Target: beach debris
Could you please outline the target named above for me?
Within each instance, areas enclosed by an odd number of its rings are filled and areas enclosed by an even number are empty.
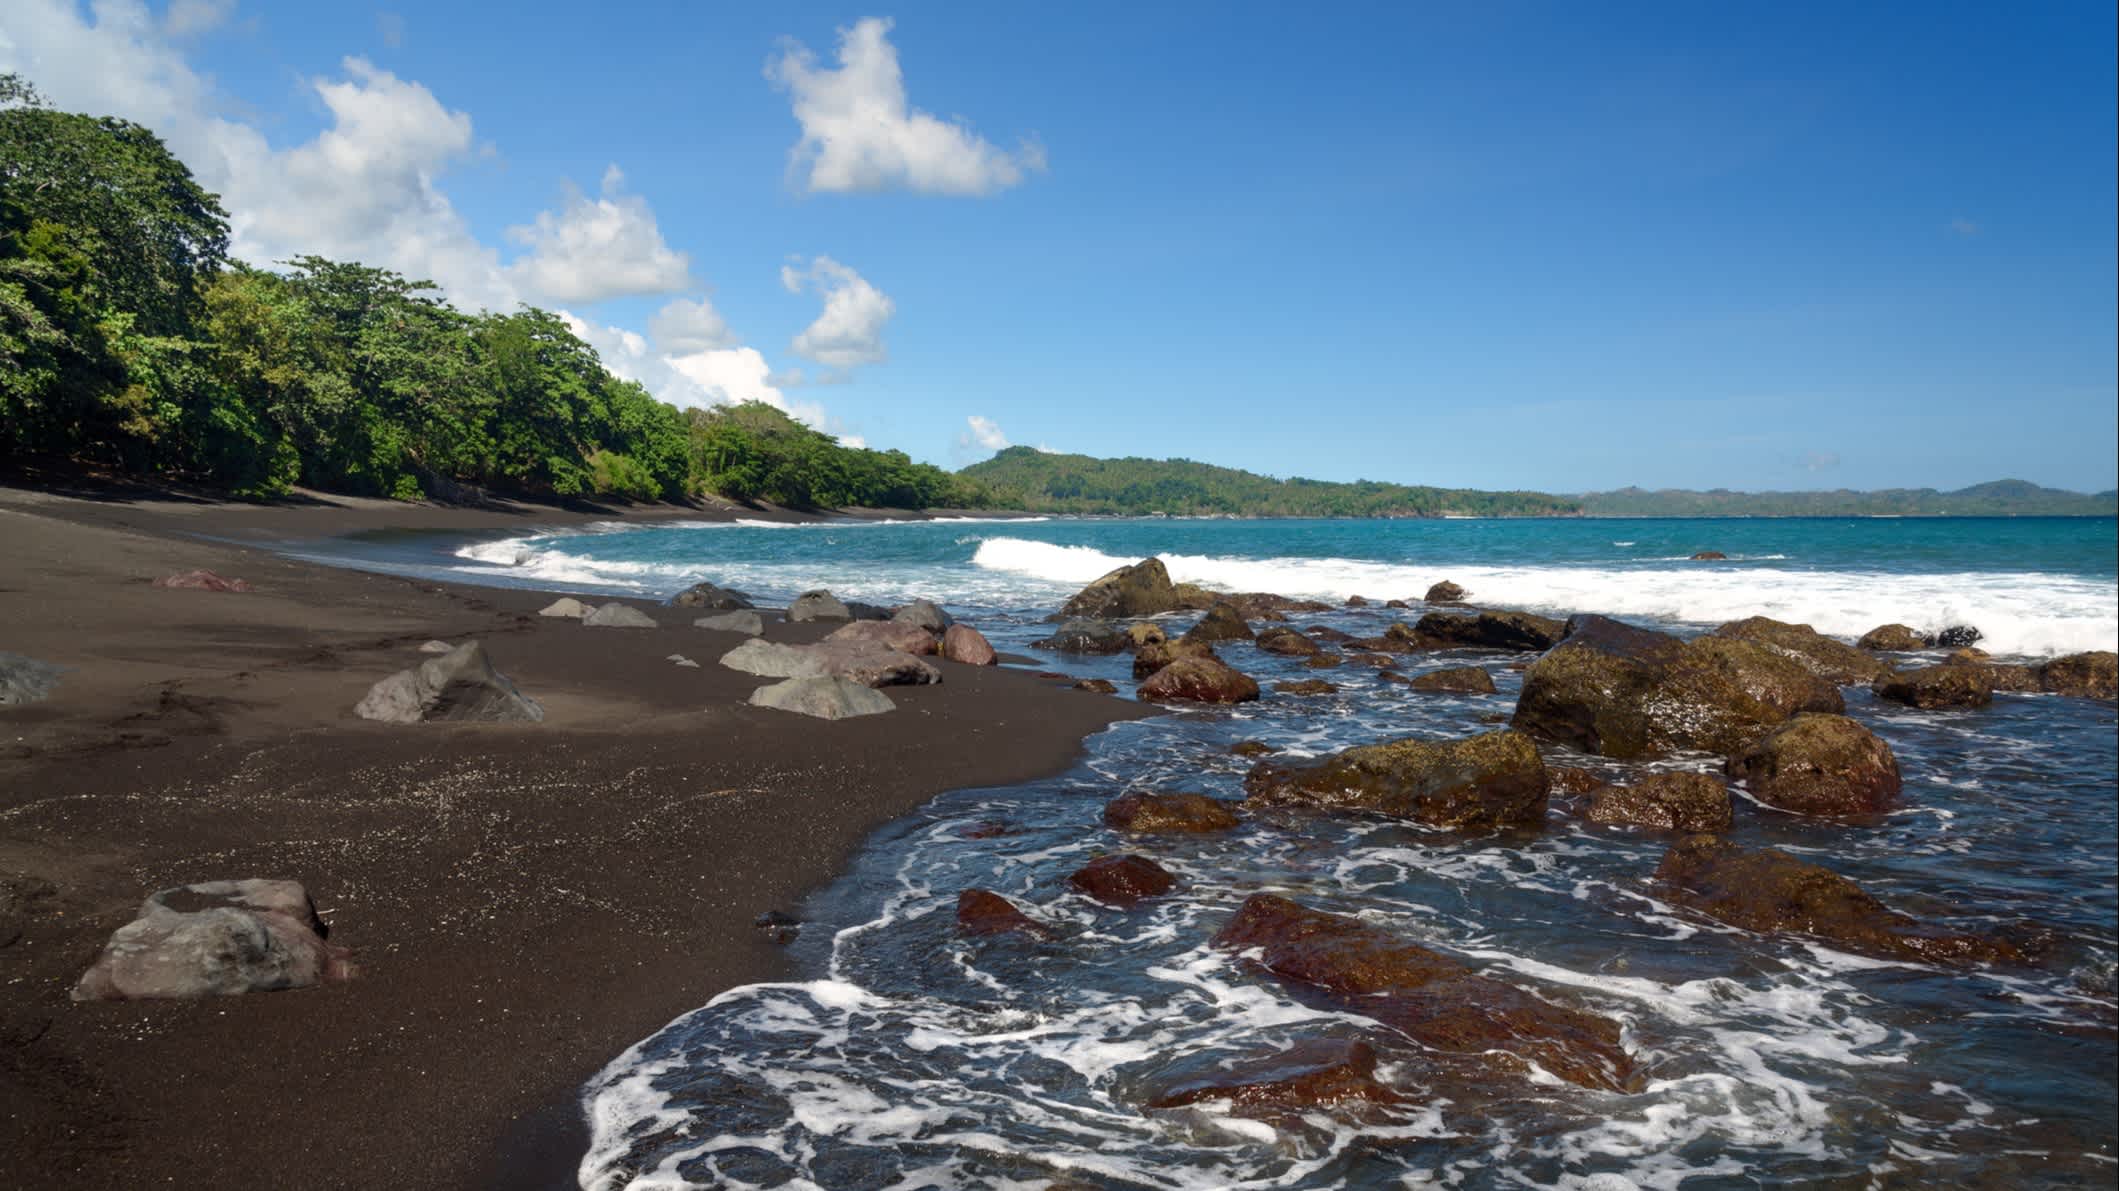
[[[788,645],[755,639],[744,642],[718,659],[723,667],[767,678],[831,677],[845,679],[868,687],[933,684],[943,680],[940,671],[931,663],[908,654],[863,643],[823,642],[811,645]]]
[[[1404,625],[1393,625],[1385,634],[1386,639],[1418,649],[1457,648],[1479,648],[1533,652],[1542,652],[1558,644],[1565,635],[1565,622],[1522,612],[1505,611],[1471,614],[1436,612],[1426,613],[1406,633]]]
[[[936,654],[939,643],[934,633],[915,624],[892,620],[888,621],[853,621],[835,630],[823,639],[828,642],[869,645],[919,656]]]
[[[1227,602],[1217,602],[1181,639],[1211,643],[1221,641],[1254,639],[1255,633],[1235,607]]]
[[[1554,1004],[1513,985],[1481,975],[1459,961],[1351,917],[1314,910],[1276,894],[1252,895],[1213,939],[1216,948],[1245,955],[1248,962],[1284,980],[1332,993],[1344,1008],[1400,1029],[1419,1043],[1446,1053],[1477,1055],[1504,1052],[1570,1082],[1589,1088],[1626,1091],[1640,1086],[1632,1058],[1625,1050],[1619,1023],[1600,1015]]]
[[[1063,617],[1102,619],[1143,617],[1182,609],[1185,604],[1161,560],[1151,557],[1138,563],[1114,569],[1089,584],[1064,604],[1059,614]]]
[[[1117,694],[1117,688],[1115,684],[1109,680],[1098,678],[1086,678],[1075,681],[1072,685],[1072,689],[1103,694]]]
[[[219,996],[307,987],[353,976],[349,951],[325,942],[328,932],[303,886],[292,880],[222,880],[166,889],[149,896],[135,919],[115,931],[101,954],[70,993],[74,1001],[88,1001]]]
[[[1727,560],[1729,556],[1725,553],[1717,550],[1702,550],[1689,557],[1691,561],[1722,561]]]
[[[1466,589],[1451,581],[1445,580],[1433,584],[1427,591],[1423,598],[1425,603],[1436,604],[1451,604],[1463,602],[1469,594]]]
[[[1340,688],[1332,683],[1318,679],[1277,681],[1272,688],[1276,693],[1300,696],[1318,696],[1336,694]]]
[[[445,654],[451,652],[456,648],[455,644],[436,639],[431,639],[418,646],[418,652],[426,654]]]
[[[1125,794],[1106,804],[1102,817],[1106,826],[1119,830],[1149,833],[1196,833],[1226,830],[1238,826],[1241,820],[1234,804],[1197,793],[1161,793],[1135,792]]]
[[[1903,624],[1892,623],[1879,626],[1860,637],[1857,644],[1860,649],[1887,652],[1908,652],[1926,648],[1926,641],[1922,634]]]
[[[356,716],[391,723],[413,723],[429,721],[541,722],[544,709],[493,668],[481,643],[475,640],[376,683],[354,709]]]
[[[711,582],[701,581],[671,597],[670,604],[677,607],[699,608],[711,611],[732,611],[749,609],[754,606],[747,594],[736,590],[722,588]]]
[[[1168,638],[1163,627],[1153,621],[1142,620],[1132,622],[1126,625],[1124,630],[1133,647],[1137,649],[1143,646],[1164,643]]]
[[[1714,636],[1759,644],[1793,659],[1820,676],[1839,684],[1868,683],[1891,672],[1890,666],[1864,650],[1818,633],[1807,624],[1789,624],[1760,615],[1723,624],[1713,631]]]
[[[197,569],[167,576],[154,580],[152,585],[159,588],[204,590],[218,592],[245,593],[254,590],[248,582],[239,578],[224,577],[206,569]]]
[[[1383,814],[1459,830],[1536,829],[1544,824],[1549,787],[1545,766],[1532,740],[1521,732],[1503,730],[1445,742],[1404,739],[1352,748],[1309,763],[1259,762],[1244,779],[1248,802],[1259,805]]]
[[[701,664],[696,661],[688,658],[677,652],[666,656],[666,660],[680,667],[689,668],[699,668]]]
[[[1068,881],[1071,886],[1098,901],[1122,907],[1130,907],[1143,900],[1165,894],[1176,886],[1176,878],[1159,864],[1145,857],[1130,854],[1102,857],[1087,864],[1070,875]]]
[[[1772,848],[1747,850],[1716,836],[1696,835],[1672,844],[1654,877],[1676,903],[1733,926],[1762,933],[1790,933],[1817,937],[1847,951],[1884,958],[1922,960],[1940,963],[2025,962],[2022,953],[2011,943],[1937,929],[1889,908],[1846,877]]]
[[[617,602],[611,602],[599,606],[582,619],[585,627],[652,628],[658,627],[657,622],[645,613],[629,605]]]
[[[1802,714],[1727,759],[1724,772],[1764,804],[1795,813],[1830,816],[1876,815],[1897,806],[1902,789],[1901,773],[1891,746],[1857,721],[1838,715]]]
[[[814,718],[835,720],[894,711],[896,705],[890,698],[868,685],[834,676],[810,676],[786,679],[757,689],[748,700],[750,705],[796,713]]]
[[[854,618],[853,612],[827,589],[819,589],[802,593],[785,611],[785,619],[790,622],[806,622],[824,620],[850,620]]]
[[[1182,657],[1156,671],[1141,683],[1136,692],[1138,698],[1148,702],[1178,701],[1223,704],[1252,701],[1259,698],[1260,690],[1256,681],[1215,658]]]
[[[1237,1116],[1283,1116],[1359,1105],[1400,1103],[1407,1098],[1381,1082],[1376,1074],[1377,1056],[1373,1046],[1360,1039],[1302,1039],[1272,1053],[1234,1060],[1219,1059],[1191,1078],[1170,1082],[1146,1103],[1149,1109],[1172,1109],[1204,1103],[1226,1102]]]
[[[1595,790],[1585,817],[1593,822],[1610,825],[1631,825],[1692,834],[1726,832],[1733,824],[1732,798],[1722,781],[1710,775],[1693,772],[1668,772],[1652,774],[1629,786],[1607,785]]]
[[[898,623],[911,624],[936,634],[941,634],[955,622],[949,614],[931,601],[919,599],[891,610],[890,619]]]
[[[584,619],[592,612],[591,606],[571,597],[561,597],[539,611],[540,616],[557,618]]]
[[[777,910],[761,913],[754,921],[752,926],[769,942],[780,945],[791,944],[797,940],[802,922],[794,916]]]
[[[1220,661],[1208,642],[1187,636],[1154,644],[1141,646],[1136,650],[1132,665],[1132,674],[1135,679],[1144,679],[1182,658],[1198,658]]]
[[[1308,636],[1284,625],[1271,625],[1257,633],[1255,640],[1256,647],[1262,651],[1282,656],[1313,657],[1323,653],[1324,649]]]
[[[948,660],[964,664],[983,666],[997,665],[998,657],[990,642],[977,630],[965,624],[951,624],[943,634],[939,655]]]
[[[1441,669],[1420,674],[1405,680],[1408,687],[1419,692],[1491,694],[1497,691],[1489,671],[1476,665]]]
[[[1879,698],[1924,710],[1971,708],[1983,707],[1991,703],[1994,688],[1992,680],[1983,667],[1950,663],[1943,663],[1880,677],[1871,684],[1871,690]]]
[[[1679,750],[1700,750],[1728,755],[1746,746],[1761,733],[1803,712],[1842,713],[1845,707],[1837,686],[1784,654],[1756,643],[1709,636],[1686,641],[1598,616],[1577,616],[1569,621],[1566,639],[1529,666],[1511,724],[1533,735],[1606,756],[1625,759],[1657,756]]]
[[[1076,618],[1065,621],[1051,636],[1031,643],[1033,648],[1072,653],[1105,655],[1123,652],[1134,645],[1130,636],[1107,620],[1090,618]]]
[[[764,628],[763,620],[758,612],[748,609],[725,612],[720,614],[694,619],[693,627],[714,631],[736,633],[753,637],[762,635]]]
[[[1030,918],[1005,897],[987,890],[973,888],[964,890],[959,894],[956,916],[959,931],[967,935],[982,936],[1015,933],[1041,939],[1053,937],[1052,929]]]
[[[57,684],[63,671],[61,667],[19,654],[0,651],[0,706],[20,705],[40,701],[48,697]]]
[[[2111,651],[2093,651],[2054,658],[2039,667],[2040,689],[2052,693],[2105,700],[2119,699],[2119,655]]]

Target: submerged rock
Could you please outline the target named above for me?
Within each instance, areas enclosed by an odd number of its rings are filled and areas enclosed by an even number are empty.
[[[835,720],[889,712],[895,709],[895,703],[886,695],[866,685],[843,678],[826,676],[791,678],[759,688],[748,699],[749,705],[791,712],[815,718]]]
[[[412,723],[430,721],[539,722],[544,714],[538,702],[519,692],[512,682],[494,670],[480,642],[474,641],[375,683],[353,711],[362,718],[393,723]]]
[[[796,623],[831,620],[854,620],[854,613],[847,605],[826,589],[815,589],[801,594],[790,604],[785,613],[786,621]]]
[[[1727,754],[1744,746],[1765,730],[1805,711],[1840,713],[1845,707],[1836,686],[1784,654],[1752,642],[1707,636],[1687,641],[1594,615],[1571,619],[1567,638],[1529,667],[1512,721],[1515,727],[1543,738],[1615,758],[1649,757],[1687,749]]]
[[[1431,586],[1423,598],[1425,603],[1436,604],[1444,604],[1459,603],[1465,600],[1469,593],[1461,586],[1453,582],[1445,580]]]
[[[1340,688],[1330,682],[1314,679],[1307,680],[1281,681],[1274,684],[1272,689],[1277,693],[1301,696],[1319,696],[1337,693]]]
[[[1200,833],[1231,829],[1239,825],[1241,820],[1232,804],[1197,793],[1128,793],[1107,804],[1103,813],[1104,824],[1114,829],[1138,832]]]
[[[1870,682],[1890,672],[1889,665],[1861,649],[1818,633],[1808,625],[1788,624],[1761,615],[1720,625],[1714,632],[1715,636],[1757,643],[1790,657],[1820,676],[1840,684]]]
[[[1616,1022],[1598,1015],[1553,1004],[1514,986],[1479,974],[1461,962],[1353,918],[1312,910],[1279,895],[1260,894],[1251,896],[1213,939],[1214,947],[1254,957],[1256,965],[1285,980],[1315,987],[1334,995],[1345,1009],[1379,1020],[1440,1051],[1471,1056],[1500,1050],[1586,1088],[1630,1091],[1641,1084]]]
[[[744,609],[694,619],[693,627],[713,631],[735,633],[754,637],[762,635],[764,629],[763,618],[756,610]]]
[[[963,624],[952,624],[944,633],[939,653],[944,659],[968,665],[987,666],[997,665],[998,659],[996,652],[980,631]]]
[[[1892,674],[1875,680],[1871,688],[1876,697],[1925,710],[1983,707],[1991,703],[1994,687],[1991,679],[1981,667],[1946,663]]]
[[[1165,1109],[1226,1100],[1237,1115],[1275,1115],[1366,1104],[1395,1104],[1407,1098],[1381,1082],[1376,1074],[1377,1058],[1373,1046],[1359,1039],[1305,1039],[1273,1053],[1228,1064],[1173,1084],[1147,1101],[1150,1109]]]
[[[974,888],[963,890],[959,895],[956,914],[959,931],[970,936],[986,936],[1015,933],[1039,939],[1051,938],[1053,933],[1052,929],[1030,918],[1005,897],[987,890]]]
[[[908,654],[861,643],[825,642],[805,646],[787,645],[752,638],[719,658],[721,666],[745,673],[772,678],[836,677],[871,687],[933,684],[943,680],[940,671],[932,664]]]
[[[931,601],[920,599],[898,607],[891,611],[890,619],[895,622],[914,625],[935,634],[941,634],[955,622],[949,614]]]
[[[1232,745],[1228,751],[1234,755],[1252,757],[1274,753],[1278,751],[1274,746],[1258,740],[1244,740]]]
[[[919,656],[935,654],[939,648],[935,634],[915,624],[899,621],[880,621],[868,620],[851,622],[835,630],[823,639],[827,642],[873,646]]]
[[[1065,621],[1051,636],[1031,643],[1033,648],[1080,654],[1106,655],[1124,652],[1133,644],[1128,634],[1105,619],[1078,618]]]
[[[1098,678],[1079,679],[1071,685],[1073,689],[1103,694],[1117,694],[1117,688],[1115,684],[1109,680]]]
[[[586,618],[593,610],[591,606],[571,597],[561,597],[540,610],[539,615],[545,617],[574,619],[578,620]]]
[[[1261,693],[1256,681],[1218,660],[1210,658],[1183,657],[1157,670],[1141,683],[1136,692],[1138,699],[1151,702],[1178,701],[1224,704],[1257,700]]]
[[[1897,805],[1902,788],[1901,772],[1889,745],[1855,720],[1838,715],[1803,714],[1727,759],[1724,771],[1762,803],[1797,813],[1832,816],[1877,815]]]
[[[1102,619],[1142,617],[1178,610],[1184,606],[1160,558],[1148,558],[1139,563],[1118,568],[1092,582],[1063,605],[1060,616]]]
[[[1217,602],[1181,639],[1212,643],[1220,641],[1252,639],[1255,635],[1238,610],[1226,602]]]
[[[747,594],[731,589],[724,589],[713,583],[702,581],[688,588],[671,598],[670,603],[678,607],[697,608],[710,611],[733,611],[750,609],[754,606]]]
[[[1414,636],[1428,647],[1465,647],[1537,652],[1549,649],[1558,644],[1566,630],[1563,622],[1522,612],[1486,612],[1475,615],[1433,612],[1425,615],[1411,628]]]
[[[252,591],[252,586],[246,580],[221,576],[209,570],[199,569],[170,575],[154,580],[152,586],[170,589],[187,589],[231,593],[246,593]]]
[[[1595,792],[1586,816],[1590,821],[1605,824],[1621,824],[1692,833],[1718,833],[1727,831],[1733,823],[1732,798],[1721,781],[1707,774],[1675,772],[1653,774],[1629,786],[1604,786]]]
[[[1407,678],[1406,683],[1411,689],[1424,692],[1489,694],[1497,692],[1490,673],[1482,667],[1468,666],[1442,669]]]
[[[1875,627],[1858,640],[1857,645],[1860,649],[1884,652],[1909,652],[1926,648],[1926,639],[1910,627],[1902,624],[1893,623]]]
[[[1137,855],[1103,856],[1069,875],[1069,884],[1097,901],[1129,908],[1142,900],[1166,893],[1176,886],[1176,878],[1152,860]]]
[[[1695,561],[1716,561],[1727,560],[1728,554],[1717,550],[1702,550],[1689,557]]]
[[[294,881],[249,879],[213,882],[161,890],[147,899],[136,918],[115,932],[99,957],[70,993],[75,1001],[206,997],[300,988],[353,975],[349,952],[325,942],[327,931],[302,885]]]
[[[0,706],[20,705],[40,701],[48,697],[59,681],[61,667],[19,654],[0,652]]]
[[[1504,730],[1451,741],[1402,740],[1352,748],[1309,764],[1261,762],[1245,778],[1248,801],[1263,806],[1284,806],[1381,814],[1459,830],[1534,829],[1544,824],[1549,786],[1545,767],[1534,744],[1522,733]]]
[[[2040,688],[2046,692],[2105,700],[2119,699],[2119,655],[2111,651],[2095,651],[2064,656],[2050,660],[2039,668]]]
[[[1274,625],[1260,631],[1255,638],[1256,647],[1262,651],[1282,656],[1313,657],[1323,653],[1323,648],[1308,636],[1284,625]]]
[[[1691,836],[1672,845],[1655,873],[1675,902],[1734,926],[1762,933],[1793,933],[1819,938],[1848,951],[1887,958],[1923,960],[1940,963],[2023,962],[2023,955],[2008,943],[1936,929],[1888,908],[1852,881],[1830,870],[1770,848],[1746,850],[1715,836]]]
[[[582,623],[588,627],[650,628],[658,627],[655,619],[624,603],[612,602],[600,606],[583,618]]]

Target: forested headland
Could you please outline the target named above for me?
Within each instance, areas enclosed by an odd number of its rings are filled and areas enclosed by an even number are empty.
[[[15,464],[51,461],[271,498],[298,486],[403,499],[460,499],[479,493],[558,499],[609,496],[648,501],[704,494],[806,507],[965,507],[994,503],[990,491],[898,452],[849,448],[765,405],[679,410],[608,370],[558,314],[535,308],[467,314],[444,302],[431,284],[358,263],[303,256],[267,271],[230,258],[227,212],[150,130],[128,121],[52,110],[20,76],[0,75],[0,458]]]

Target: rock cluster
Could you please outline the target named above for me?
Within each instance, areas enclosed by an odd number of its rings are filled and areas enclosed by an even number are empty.
[[[1259,805],[1381,814],[1459,830],[1534,829],[1543,825],[1549,790],[1545,765],[1532,741],[1521,732],[1499,731],[1451,741],[1401,740],[1352,748],[1308,764],[1260,762],[1244,780],[1249,802]]]

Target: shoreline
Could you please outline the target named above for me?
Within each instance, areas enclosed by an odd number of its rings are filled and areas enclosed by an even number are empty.
[[[12,563],[0,593],[0,648],[69,667],[52,699],[0,712],[0,1141],[28,1186],[569,1186],[579,1150],[578,1088],[621,1051],[729,987],[792,975],[790,957],[751,928],[759,912],[790,909],[837,877],[871,834],[950,789],[1011,784],[1066,770],[1091,732],[1155,709],[1062,688],[1022,671],[947,665],[944,685],[896,690],[897,713],[828,725],[740,705],[757,680],[711,664],[741,638],[690,628],[693,613],[629,599],[665,623],[655,630],[594,630],[533,615],[550,593],[397,577],[284,558],[269,545],[387,528],[478,533],[630,519],[818,519],[782,511],[453,509],[331,497],[310,505],[252,506],[170,497],[125,500],[0,487],[0,536]],[[69,1003],[67,991],[113,930],[155,889],[194,881],[258,876],[301,879],[363,972],[355,981],[292,993],[186,1002]],[[547,707],[543,725],[376,725],[349,711],[370,683],[419,660],[418,643],[484,639],[496,665]],[[251,581],[249,594],[153,589],[147,580],[200,566]],[[769,640],[812,640],[833,626],[770,625]],[[663,660],[675,650],[706,663],[686,670]]]

